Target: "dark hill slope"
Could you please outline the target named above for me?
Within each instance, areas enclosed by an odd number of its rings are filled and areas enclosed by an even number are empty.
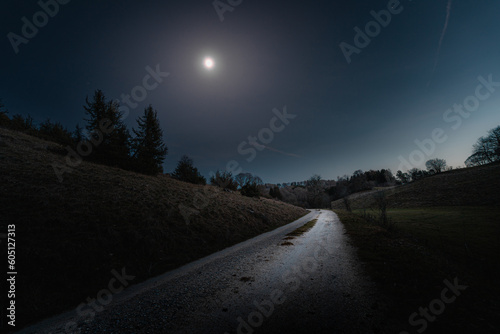
[[[31,322],[69,308],[73,308],[106,287],[112,277],[111,270],[125,268],[127,273],[136,276],[133,284],[290,222],[306,214],[306,210],[273,200],[243,197],[238,193],[229,193],[211,186],[199,186],[177,181],[165,176],[151,177],[92,163],[84,162],[65,175],[63,182],[59,182],[51,165],[55,162],[64,164],[66,152],[62,146],[17,132],[0,129],[0,233],[6,233],[8,224],[16,224],[17,265],[19,273],[17,285],[18,289],[19,321]]]
[[[494,163],[489,165],[455,170],[438,174],[401,186],[390,189],[384,191],[388,201],[388,206],[394,208],[428,207],[432,206],[500,206],[500,163]],[[374,192],[368,192],[364,194],[354,194],[349,197],[353,209],[367,208],[375,204]],[[345,208],[343,200],[332,201],[332,208],[337,209],[341,209]]]

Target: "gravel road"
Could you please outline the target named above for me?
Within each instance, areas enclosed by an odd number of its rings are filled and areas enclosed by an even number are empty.
[[[314,210],[299,220],[139,284],[133,286],[113,296],[113,301],[87,321],[74,310],[25,329],[19,333],[233,333],[379,333],[382,312],[376,289],[363,273],[355,254],[355,250],[349,243],[343,227],[335,213],[327,210]],[[317,222],[313,228],[301,236],[288,240],[283,240],[288,233],[317,217]],[[78,324],[76,330],[70,330],[72,322]],[[281,245],[286,241],[292,245]]]

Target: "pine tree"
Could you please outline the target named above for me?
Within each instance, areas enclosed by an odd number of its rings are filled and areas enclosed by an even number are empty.
[[[231,172],[218,170],[215,175],[212,175],[210,179],[210,183],[215,186],[222,188],[225,190],[237,191],[238,185],[234,179]]]
[[[25,117],[19,114],[15,114],[12,118],[9,123],[9,127],[13,130],[20,131],[30,134],[34,132],[35,128],[33,122],[33,118],[29,115]]]
[[[84,140],[83,129],[79,126],[81,125],[77,124],[73,133],[73,139],[76,144]]]
[[[8,116],[7,115],[7,110],[4,105],[1,98],[0,100],[0,126],[8,127],[10,122],[10,120]]]
[[[96,90],[94,93],[93,100],[89,102],[89,96],[86,97],[86,106],[84,106],[85,112],[89,117],[89,119],[83,119],[87,122],[86,129],[90,132],[94,131],[99,129],[99,122],[104,119],[105,119],[106,115],[106,111],[107,105],[106,100],[104,94],[101,90]]]
[[[90,138],[88,140],[93,144],[93,152],[89,158],[97,162],[126,169],[130,167],[130,135],[125,125],[122,120],[122,114],[120,113],[118,103],[111,101],[107,102],[102,90],[96,90],[92,102],[87,96],[86,101],[85,112],[88,116],[86,128],[88,130]]]
[[[136,137],[132,140],[132,147],[136,164],[137,171],[152,175],[163,172],[162,164],[167,154],[168,150],[163,141],[163,133],[157,115],[157,111],[153,110],[153,108],[150,104],[144,111],[144,115],[136,120],[139,126],[138,130],[132,129]]]
[[[58,122],[54,123],[49,120],[51,119],[47,119],[41,123],[39,127],[36,135],[41,138],[55,142],[64,145],[73,145],[73,140],[72,135],[62,124]]]
[[[106,119],[108,119],[114,130],[109,135],[109,142],[105,142],[108,156],[108,164],[126,169],[132,169],[130,156],[131,148],[131,136],[127,128],[122,119],[123,116],[119,110],[119,103],[111,101],[107,103],[106,115]]]
[[[177,167],[172,175],[172,177],[181,181],[187,182],[195,184],[206,184],[206,179],[201,175],[196,167],[193,167],[193,160],[188,157],[189,156],[184,155],[178,163]]]

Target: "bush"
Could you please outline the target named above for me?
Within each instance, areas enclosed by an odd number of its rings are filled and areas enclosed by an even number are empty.
[[[259,198],[260,196],[260,191],[258,186],[257,183],[246,183],[241,189],[241,194],[248,197],[255,197]]]
[[[193,160],[188,157],[189,156],[184,155],[178,163],[176,169],[172,175],[172,177],[178,180],[195,184],[199,184],[206,185],[206,179],[201,175],[196,167],[193,167]]]
[[[43,139],[55,142],[64,145],[73,145],[73,140],[71,132],[64,128],[59,122],[55,123],[51,123],[49,119],[45,121],[39,127],[37,136]]]
[[[233,191],[236,191],[238,186],[233,177],[231,172],[223,171],[217,171],[215,175],[213,175],[210,179],[210,183],[215,186],[225,189]]]
[[[25,119],[22,115],[18,114],[15,114],[10,121],[10,123],[9,128],[16,131],[20,131],[24,132],[29,133],[33,132],[34,128],[33,123],[33,118],[28,115]]]

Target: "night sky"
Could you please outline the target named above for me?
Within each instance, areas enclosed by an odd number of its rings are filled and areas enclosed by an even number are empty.
[[[83,126],[85,97],[100,88],[110,100],[134,93],[143,101],[120,102],[130,110],[125,122],[130,130],[147,105],[151,104],[158,112],[169,152],[164,165],[165,172],[172,172],[181,156],[187,153],[205,176],[229,164],[258,175],[266,182],[275,183],[306,180],[315,173],[328,180],[361,170],[389,168],[395,173],[400,167],[400,156],[418,162],[416,139],[428,144],[424,159],[443,158],[452,166],[463,166],[476,139],[500,123],[500,84],[479,88],[480,100],[474,97],[480,80],[500,82],[500,0],[469,1],[429,0],[375,1],[357,0],[308,2],[296,1],[231,0],[232,6],[220,16],[211,0],[159,1],[61,1],[59,8],[47,7],[53,17],[36,13],[44,9],[35,1],[4,0],[1,5],[0,25],[2,37],[0,97],[12,114],[31,115],[38,124],[48,118],[74,130],[77,123]],[[355,46],[355,26],[364,32],[367,23],[375,20],[370,12],[382,10],[391,15],[389,24],[371,24],[369,45],[359,37],[357,51],[351,53],[349,64],[340,44]],[[40,26],[35,35],[20,42],[24,23],[35,20]],[[472,103],[473,112],[446,111],[465,101]],[[211,70],[203,67],[204,57],[212,57],[215,65]],[[442,129],[439,142],[430,143],[434,129]],[[157,70],[162,74],[150,77],[144,84],[144,77]],[[220,1],[221,6],[229,6],[227,1]],[[285,121],[274,119],[278,113]]]

